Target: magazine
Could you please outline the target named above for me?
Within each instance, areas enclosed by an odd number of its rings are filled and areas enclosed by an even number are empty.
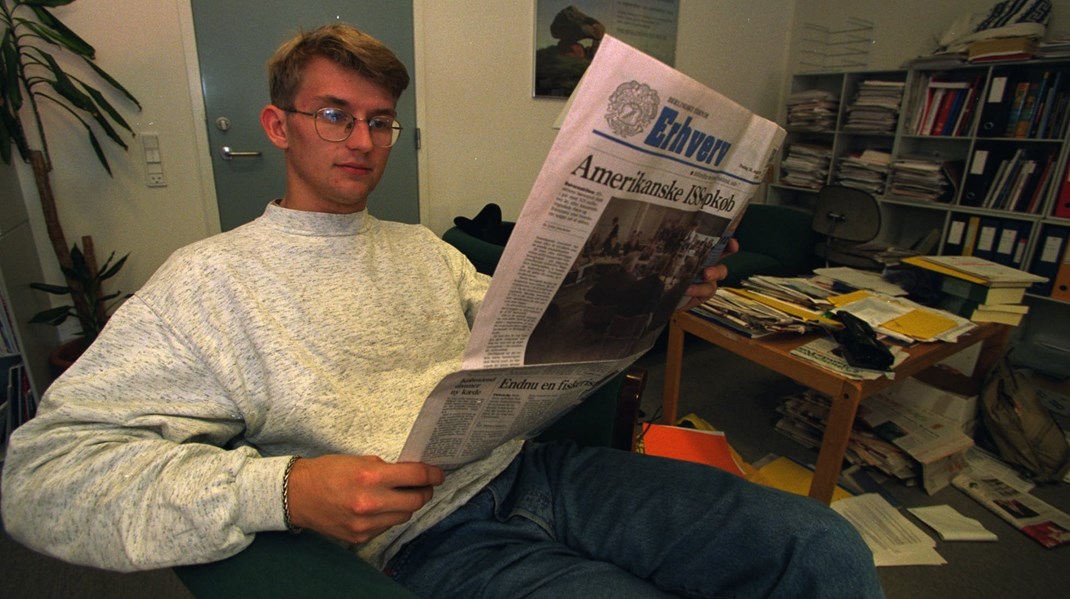
[[[703,268],[717,261],[784,138],[784,130],[679,72],[607,35],[573,96],[558,135],[524,205],[476,319],[460,370],[444,378],[427,399],[399,459],[453,468],[479,458],[509,439],[531,437],[649,349]]]

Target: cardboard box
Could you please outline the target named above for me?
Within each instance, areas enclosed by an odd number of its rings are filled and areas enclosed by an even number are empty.
[[[964,433],[972,437],[976,429],[978,413],[978,398],[981,385],[971,378],[948,369],[938,368],[931,368],[903,381],[897,393],[897,398],[903,403],[915,409],[931,412],[955,422],[961,426]]]

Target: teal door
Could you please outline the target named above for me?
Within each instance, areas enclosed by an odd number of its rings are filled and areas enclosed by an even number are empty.
[[[194,23],[221,226],[226,231],[260,216],[268,202],[284,194],[285,174],[282,153],[268,141],[259,123],[259,112],[269,101],[265,63],[279,45],[298,31],[337,21],[352,24],[381,40],[396,53],[414,75],[412,3],[393,0],[315,0],[307,3],[282,0],[191,0]],[[400,141],[394,146],[386,173],[369,201],[369,212],[381,219],[417,224],[419,217],[416,145],[415,92],[412,84],[398,103],[398,119],[404,127]]]

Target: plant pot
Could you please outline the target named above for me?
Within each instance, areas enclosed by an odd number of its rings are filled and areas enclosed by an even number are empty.
[[[49,357],[49,361],[53,378],[57,378],[67,370],[84,352],[87,346],[84,338],[76,338],[62,344],[50,353]]]

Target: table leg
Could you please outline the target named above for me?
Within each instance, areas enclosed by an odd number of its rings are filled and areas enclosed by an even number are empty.
[[[832,496],[841,471],[854,421],[861,398],[860,393],[855,390],[848,389],[837,397],[832,398],[830,409],[809,494],[809,496],[827,504],[831,502]]]
[[[676,314],[670,320],[667,352],[664,377],[664,383],[662,403],[662,423],[672,425],[676,422],[682,370],[682,364],[685,333],[676,321]]]

